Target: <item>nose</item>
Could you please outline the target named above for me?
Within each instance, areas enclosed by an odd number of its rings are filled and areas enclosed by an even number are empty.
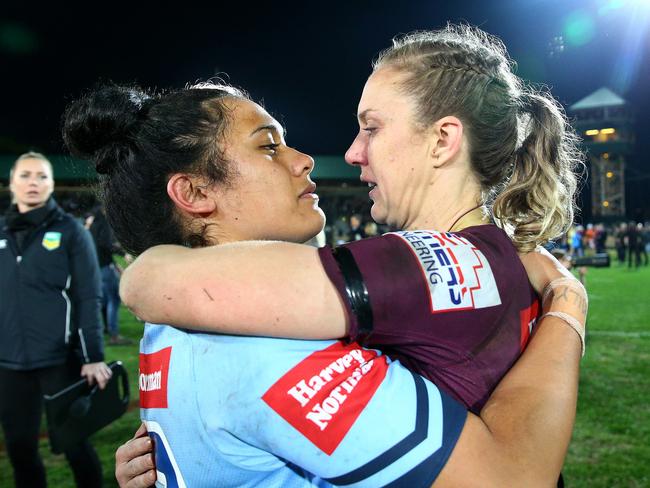
[[[291,169],[293,173],[298,176],[305,174],[309,175],[312,171],[314,167],[314,160],[312,157],[293,148],[290,149],[295,152],[295,156],[291,158]]]
[[[345,160],[348,164],[353,165],[367,165],[367,143],[362,132],[359,132],[355,138],[351,145],[345,154]]]

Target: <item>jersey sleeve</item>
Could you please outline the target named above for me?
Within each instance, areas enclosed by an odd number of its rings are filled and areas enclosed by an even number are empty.
[[[345,303],[350,320],[350,339],[375,344],[407,344],[423,339],[430,342],[432,337],[445,341],[452,327],[440,327],[435,331],[431,324],[441,322],[437,318],[444,316],[445,325],[461,318],[463,314],[445,314],[449,312],[460,312],[499,305],[501,301],[495,280],[486,257],[468,240],[456,234],[431,231],[403,231],[345,244],[335,248],[320,248],[319,254],[323,267]]]
[[[456,443],[467,416],[466,410],[428,381],[408,371],[398,362],[391,362],[378,352],[361,348],[357,343],[345,344],[339,341],[312,353],[290,368],[278,373],[271,367],[257,368],[252,389],[238,388],[229,400],[236,411],[225,427],[234,437],[253,447],[272,454],[298,470],[303,470],[319,479],[336,486],[365,487],[390,486],[430,486],[444,466]],[[274,363],[274,352],[270,350],[263,360],[268,365]],[[200,410],[210,415],[208,396]],[[214,401],[223,401],[224,392],[215,393]]]

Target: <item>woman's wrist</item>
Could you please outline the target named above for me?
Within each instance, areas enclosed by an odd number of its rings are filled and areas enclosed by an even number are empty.
[[[583,357],[585,352],[585,329],[586,317],[588,306],[588,299],[586,291],[583,285],[575,279],[571,277],[562,277],[551,281],[545,288],[542,297],[542,302],[543,312],[542,319],[545,317],[554,317],[560,319],[562,324],[571,328],[577,333],[581,343],[581,352]]]

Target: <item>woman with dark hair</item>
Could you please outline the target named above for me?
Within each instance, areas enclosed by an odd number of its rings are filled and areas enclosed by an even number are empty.
[[[574,133],[566,121],[559,104],[549,95],[527,86],[513,72],[503,43],[483,32],[466,26],[450,26],[439,31],[412,33],[396,39],[393,46],[379,55],[358,106],[359,132],[345,156],[348,163],[360,167],[361,180],[369,184],[373,219],[404,230],[317,251],[305,246],[271,244],[249,250],[214,247],[191,251],[181,247],[154,249],[142,256],[125,276],[122,291],[126,303],[144,320],[215,332],[320,339],[347,337],[369,347],[378,347],[443,388],[478,414],[494,387],[523,351],[537,322],[540,306],[516,253],[527,252],[565,233],[572,221],[576,186],[575,168],[581,163]],[[246,303],[258,293],[261,301],[252,312]],[[296,289],[307,288],[299,302],[291,303]],[[326,294],[320,290],[333,287],[337,293]],[[274,300],[263,300],[263,295],[273,293]],[[309,315],[307,324],[297,320]],[[265,265],[275,262],[277,269]]]
[[[477,417],[432,384],[380,354],[343,341],[307,341],[189,333],[177,328],[147,324],[141,347],[140,387],[142,414],[155,445],[158,475],[180,486],[247,485],[294,486],[354,483],[359,486],[430,484],[435,480],[441,486],[473,482],[478,475],[494,486],[556,479],[570,436],[576,400],[579,342],[554,309],[574,315],[584,322],[584,311],[558,293],[525,356],[518,362]],[[107,217],[125,249],[136,254],[160,243],[206,248],[214,243],[229,253],[235,268],[224,270],[227,286],[219,296],[204,288],[200,292],[234,314],[229,320],[247,323],[236,291],[241,284],[247,289],[246,306],[251,323],[257,321],[258,307],[273,300],[281,314],[265,316],[273,324],[289,320],[306,325],[332,313],[327,307],[338,306],[336,321],[346,322],[338,292],[321,267],[295,243],[307,240],[322,228],[323,220],[309,175],[314,160],[285,144],[283,127],[241,92],[225,86],[195,86],[181,91],[152,96],[133,88],[111,87],[94,91],[71,105],[65,115],[64,137],[73,154],[93,161],[99,172]],[[153,481],[142,470],[149,458],[131,459],[146,442],[130,443],[124,465],[118,462],[117,477],[123,485],[136,486]],[[529,257],[540,268],[533,276],[540,286],[561,275],[552,264]],[[259,276],[242,256],[252,257],[258,252],[269,258],[256,264]],[[543,367],[546,376],[528,387],[529,375]],[[292,311],[301,299],[309,302],[309,314]],[[584,297],[571,281],[558,285]],[[292,269],[291,282],[282,277],[288,263]],[[543,467],[535,461],[542,456],[549,460]],[[282,255],[298,251],[290,262]],[[182,307],[176,296],[164,296]],[[284,240],[274,244],[260,240]]]
[[[16,486],[32,488],[46,487],[46,473],[38,451],[43,395],[55,393],[83,377],[103,388],[111,375],[111,370],[103,361],[103,339],[99,322],[100,280],[96,255],[90,236],[73,217],[65,213],[52,197],[54,184],[52,164],[41,153],[29,152],[18,157],[10,171],[10,187],[14,203],[0,224],[0,420]],[[88,439],[64,451],[79,487],[97,487],[102,485],[101,464]]]

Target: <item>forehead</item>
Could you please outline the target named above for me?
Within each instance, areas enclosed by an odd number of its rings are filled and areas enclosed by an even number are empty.
[[[359,103],[358,112],[359,119],[363,121],[368,116],[374,113],[389,115],[397,111],[403,110],[410,111],[413,103],[411,98],[405,95],[402,91],[402,84],[405,80],[405,74],[390,68],[381,68],[371,74],[366,83]]]
[[[230,131],[233,136],[251,136],[260,131],[267,130],[276,131],[279,135],[283,135],[284,130],[280,123],[275,119],[263,108],[259,105],[251,101],[237,99],[226,102],[228,106],[232,109],[232,118],[230,124]]]
[[[37,158],[26,158],[17,162],[14,169],[15,172],[22,171],[37,172],[41,172],[50,175],[52,174],[52,169],[49,163],[41,159]]]

